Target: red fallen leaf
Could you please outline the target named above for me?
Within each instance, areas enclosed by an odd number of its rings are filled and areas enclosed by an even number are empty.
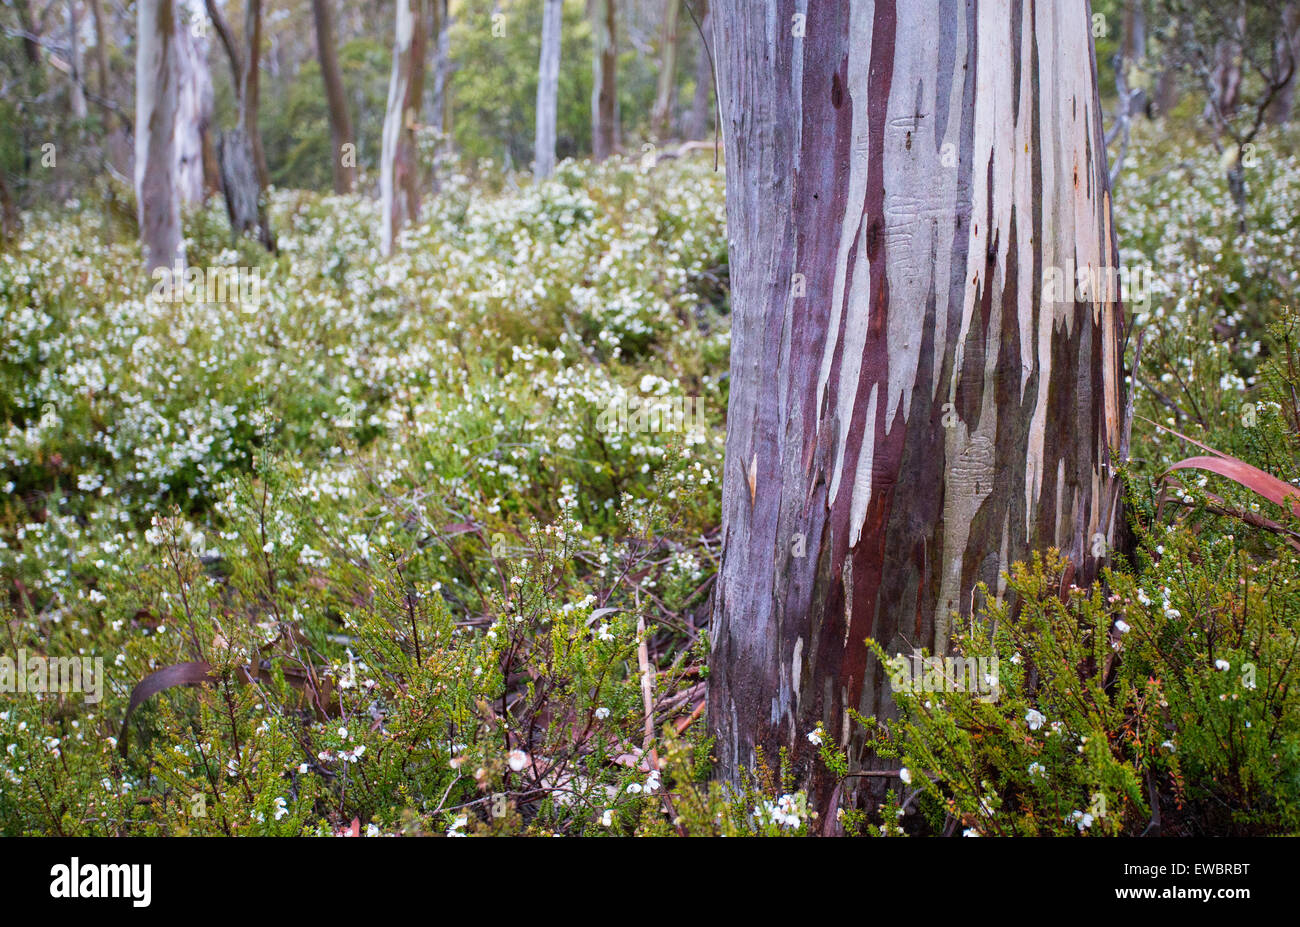
[[[148,675],[133,688],[119,734],[119,751],[124,758],[128,755],[129,735],[129,722],[133,713],[141,704],[154,695],[173,687],[183,685],[215,684],[218,680],[210,664],[204,661],[192,661],[165,666]],[[281,669],[286,682],[309,695],[319,717],[329,717],[336,702],[328,699],[323,703],[314,685],[312,676],[299,667],[287,666]],[[267,682],[271,677],[269,660],[262,660],[255,666],[238,666],[234,677],[243,685],[258,679]]]
[[[1300,489],[1260,469],[1164,425],[1144,419],[1159,429],[1166,431],[1210,453],[1213,457],[1198,456],[1181,460],[1170,467],[1168,472],[1181,469],[1198,469],[1224,476],[1278,505],[1288,508],[1296,515],[1300,515]]]
[[[214,682],[211,665],[203,661],[193,661],[166,666],[148,675],[133,688],[123,720],[119,738],[119,749],[123,757],[127,756],[129,735],[129,721],[132,714],[142,703],[153,695],[177,685],[191,685]]]
[[[1199,456],[1182,460],[1172,465],[1168,470],[1196,469],[1214,473],[1227,478],[1252,491],[1273,503],[1290,509],[1292,513],[1300,516],[1300,504],[1296,501],[1300,494],[1300,488],[1295,487],[1276,477],[1236,458],[1225,455],[1215,457]]]
[[[444,525],[441,530],[445,536],[454,536],[467,533],[472,533],[479,530],[479,526],[471,522],[457,522]]]
[[[354,817],[350,825],[336,829],[333,835],[341,837],[360,837],[360,829],[359,818]]]

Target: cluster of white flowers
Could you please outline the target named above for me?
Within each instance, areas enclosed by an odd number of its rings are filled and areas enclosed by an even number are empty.
[[[807,796],[804,792],[782,794],[776,801],[764,800],[753,812],[753,816],[760,826],[775,824],[785,828],[799,828],[808,818]]]

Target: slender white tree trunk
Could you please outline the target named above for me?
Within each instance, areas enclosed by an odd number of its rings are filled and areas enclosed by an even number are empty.
[[[852,772],[875,763],[850,715],[889,712],[888,673],[865,647],[870,636],[891,653],[947,649],[955,619],[978,608],[977,583],[1001,595],[1004,570],[1033,551],[1055,545],[1069,558],[1081,586],[1095,576],[1117,530],[1118,495],[1109,457],[1122,444],[1121,314],[1107,276],[1117,265],[1088,4],[1032,0],[850,0],[823,4],[792,0],[713,0],[725,152],[733,319],[721,565],[713,612],[709,716],[721,776],[735,780],[761,749],[771,766],[788,749],[794,777],[809,787],[823,828],[834,831],[837,807],[863,803],[866,778],[850,776],[841,787],[820,765],[806,736],[820,721],[831,743],[847,748]]]
[[[655,102],[652,109],[651,124],[653,136],[658,142],[670,137],[672,116],[676,93],[676,83],[675,79],[678,47],[678,32],[679,12],[681,0],[664,0],[664,10],[662,19],[660,41],[661,45],[660,68]]]
[[[175,37],[176,58],[178,71],[176,133],[177,187],[183,204],[200,203],[205,198],[207,186],[204,161],[206,134],[212,118],[213,90],[207,55],[207,39],[195,36],[182,20],[178,25]]]
[[[539,179],[549,178],[554,170],[556,159],[556,146],[559,71],[561,48],[563,0],[544,0],[543,19],[536,111],[535,176]]]
[[[85,77],[84,60],[81,45],[79,6],[76,0],[67,2],[71,66],[71,107],[74,117],[79,120],[85,120],[88,114],[84,86]]]
[[[416,116],[422,95],[425,37],[423,0],[397,0],[396,33],[385,120],[383,125],[380,170],[381,213],[381,251],[384,256],[392,254],[400,229],[419,216],[419,190],[414,128]]]
[[[135,160],[134,174],[139,225],[148,270],[172,266],[174,261],[183,260],[179,198],[176,179],[177,64],[174,43],[176,28],[176,10],[173,0],[137,0],[137,30]]]
[[[434,66],[433,73],[434,81],[432,125],[438,127],[442,134],[442,148],[451,148],[451,105],[449,84],[451,72],[450,39],[452,22],[448,0],[434,0],[434,5],[438,11],[438,26],[434,49]]]

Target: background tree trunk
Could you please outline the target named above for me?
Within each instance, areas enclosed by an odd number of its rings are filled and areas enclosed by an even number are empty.
[[[559,70],[561,49],[563,0],[544,0],[543,20],[536,111],[535,175],[539,179],[549,178],[554,171],[556,159],[556,144]]]
[[[449,89],[450,60],[449,0],[428,0],[429,44],[433,50],[429,84],[427,125],[438,130],[438,136],[434,151],[440,156],[451,149],[450,107],[448,97]],[[441,183],[436,163],[430,172],[429,185],[435,196],[440,192]]]
[[[90,0],[95,36],[96,89],[101,98],[108,99],[110,95],[108,68],[107,32],[104,17],[102,0]],[[111,132],[116,119],[111,111],[106,111],[105,122],[106,130]]]
[[[174,261],[184,261],[181,232],[180,205],[175,175],[176,167],[175,127],[177,104],[177,65],[174,45],[176,18],[173,0],[138,0],[135,141],[135,184],[138,222],[148,270],[172,266]]]
[[[31,12],[29,0],[16,0],[15,6],[21,28],[23,32],[22,44],[26,58],[31,66],[39,69],[41,62],[40,46],[37,39],[39,28]]]
[[[1268,121],[1274,125],[1282,125],[1289,121],[1294,106],[1295,92],[1300,82],[1300,3],[1288,3],[1284,9],[1282,18],[1283,28],[1275,41],[1274,52],[1274,66],[1279,74],[1291,73],[1291,79],[1277,92],[1268,109]]]
[[[128,132],[112,106],[103,105],[105,135],[104,148],[109,169],[124,179],[131,175],[132,141]],[[90,0],[95,34],[95,61],[97,76],[97,92],[102,101],[112,99],[108,60],[108,27],[102,0]]]
[[[678,28],[680,0],[664,0],[664,10],[660,40],[661,45],[660,68],[658,78],[656,98],[651,115],[651,129],[653,138],[658,142],[670,137],[672,116],[676,93],[676,69],[678,49]]]
[[[397,0],[396,34],[386,113],[383,129],[383,145],[380,164],[381,220],[381,251],[384,256],[392,254],[401,227],[418,217],[420,190],[415,132],[415,122],[423,92],[426,28],[424,16],[424,0]]]
[[[269,236],[269,227],[264,220],[264,210],[250,143],[241,126],[222,134],[217,146],[221,186],[232,231],[232,239],[253,231],[268,250],[274,250],[274,245]]]
[[[1166,116],[1177,104],[1181,95],[1180,91],[1178,69],[1172,66],[1165,66],[1161,71],[1156,80],[1155,99],[1155,111],[1158,116]]]
[[[260,66],[262,23],[262,0],[246,0],[245,11],[245,38],[247,46],[240,83],[240,121],[251,147],[260,187],[264,192],[271,184],[258,123],[260,96]]]
[[[318,56],[328,106],[331,132],[334,185],[335,193],[352,193],[355,181],[355,138],[339,66],[330,0],[312,0]],[[343,148],[347,143],[353,146],[351,156],[345,159]]]
[[[22,230],[21,216],[13,199],[6,181],[3,169],[0,169],[0,246],[6,246],[17,239]]]
[[[1131,94],[1129,109],[1130,114],[1145,113],[1147,105],[1146,83],[1139,78],[1146,65],[1146,17],[1144,0],[1126,0],[1122,26],[1121,47],[1122,65],[1125,70],[1124,82]]]
[[[216,5],[215,0],[205,0],[205,8],[226,53],[230,65],[235,98],[238,103],[241,97],[241,86],[244,70],[243,58],[229,26]]]
[[[689,125],[687,135],[692,139],[702,139],[709,134],[713,124],[713,74],[709,50],[704,46],[704,39],[701,39],[695,67],[695,86]],[[696,13],[704,38],[711,35],[711,13],[707,0],[697,0]]]
[[[212,173],[210,130],[213,113],[213,90],[208,64],[206,39],[199,39],[183,21],[178,23],[175,41],[178,78],[176,128],[177,186],[182,204],[201,203],[218,180]]]
[[[73,116],[79,120],[85,120],[88,114],[84,87],[85,73],[80,37],[80,18],[77,0],[70,0],[67,5],[68,9],[68,27],[70,64],[71,74],[70,103]]]
[[[614,153],[618,143],[617,81],[617,37],[615,0],[590,0],[593,31],[592,149],[593,159],[599,163]]]
[[[448,0],[433,0],[433,7],[437,14],[437,38],[434,57],[433,116],[431,124],[440,128],[442,135],[442,145],[449,149],[452,144],[452,110],[450,93],[452,65],[450,53],[450,32],[452,23]]]
[[[1116,299],[1099,287],[1076,299],[1072,269],[1117,266],[1088,4],[887,0],[816,4],[714,0],[714,38],[727,166],[727,200],[733,316],[730,398],[723,496],[723,551],[713,613],[709,719],[721,776],[734,781],[761,748],[773,769],[783,746],[828,829],[835,829],[835,807],[862,802],[863,777],[847,779],[842,795],[819,767],[806,734],[823,721],[830,743],[847,747],[853,769],[874,763],[846,712],[888,713],[888,675],[864,646],[870,636],[891,652],[948,648],[954,613],[971,614],[979,581],[1000,596],[1003,571],[1034,550],[1056,545],[1073,562],[1073,582],[1088,583],[1116,529],[1118,494],[1108,463],[1121,432],[1121,316]],[[1059,294],[1041,286],[1053,267],[1070,279]]]
[[[1204,111],[1205,120],[1213,122],[1215,134],[1222,132],[1221,121],[1229,121],[1236,112],[1239,103],[1242,77],[1241,62],[1242,48],[1237,42],[1225,39],[1216,43],[1214,51],[1214,67],[1207,90],[1208,96]],[[1244,31],[1244,18],[1237,30],[1237,35]]]

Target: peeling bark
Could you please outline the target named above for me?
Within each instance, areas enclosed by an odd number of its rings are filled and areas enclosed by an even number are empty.
[[[380,175],[381,209],[381,253],[385,256],[392,255],[400,229],[419,216],[420,187],[415,132],[417,114],[423,94],[426,36],[424,0],[397,0],[396,32],[386,114],[383,129]]]
[[[1034,550],[1055,546],[1070,558],[1080,585],[1097,575],[1096,535],[1109,547],[1119,517],[1109,455],[1119,444],[1122,407],[1120,305],[1104,285],[1081,296],[1072,285],[1075,266],[1102,274],[1117,266],[1088,4],[1003,0],[848,0],[844,2],[713,0],[714,42],[724,137],[733,315],[730,401],[723,495],[723,552],[713,611],[709,722],[722,777],[734,781],[761,749],[772,765],[784,747],[829,831],[835,828],[835,804],[859,804],[862,777],[834,788],[805,735],[821,721],[857,771],[874,763],[847,712],[889,713],[888,673],[864,646],[870,636],[891,652],[948,648],[954,619],[977,610],[976,584],[1003,594],[1002,572]],[[1042,285],[1055,267],[1066,279],[1060,292]]]

